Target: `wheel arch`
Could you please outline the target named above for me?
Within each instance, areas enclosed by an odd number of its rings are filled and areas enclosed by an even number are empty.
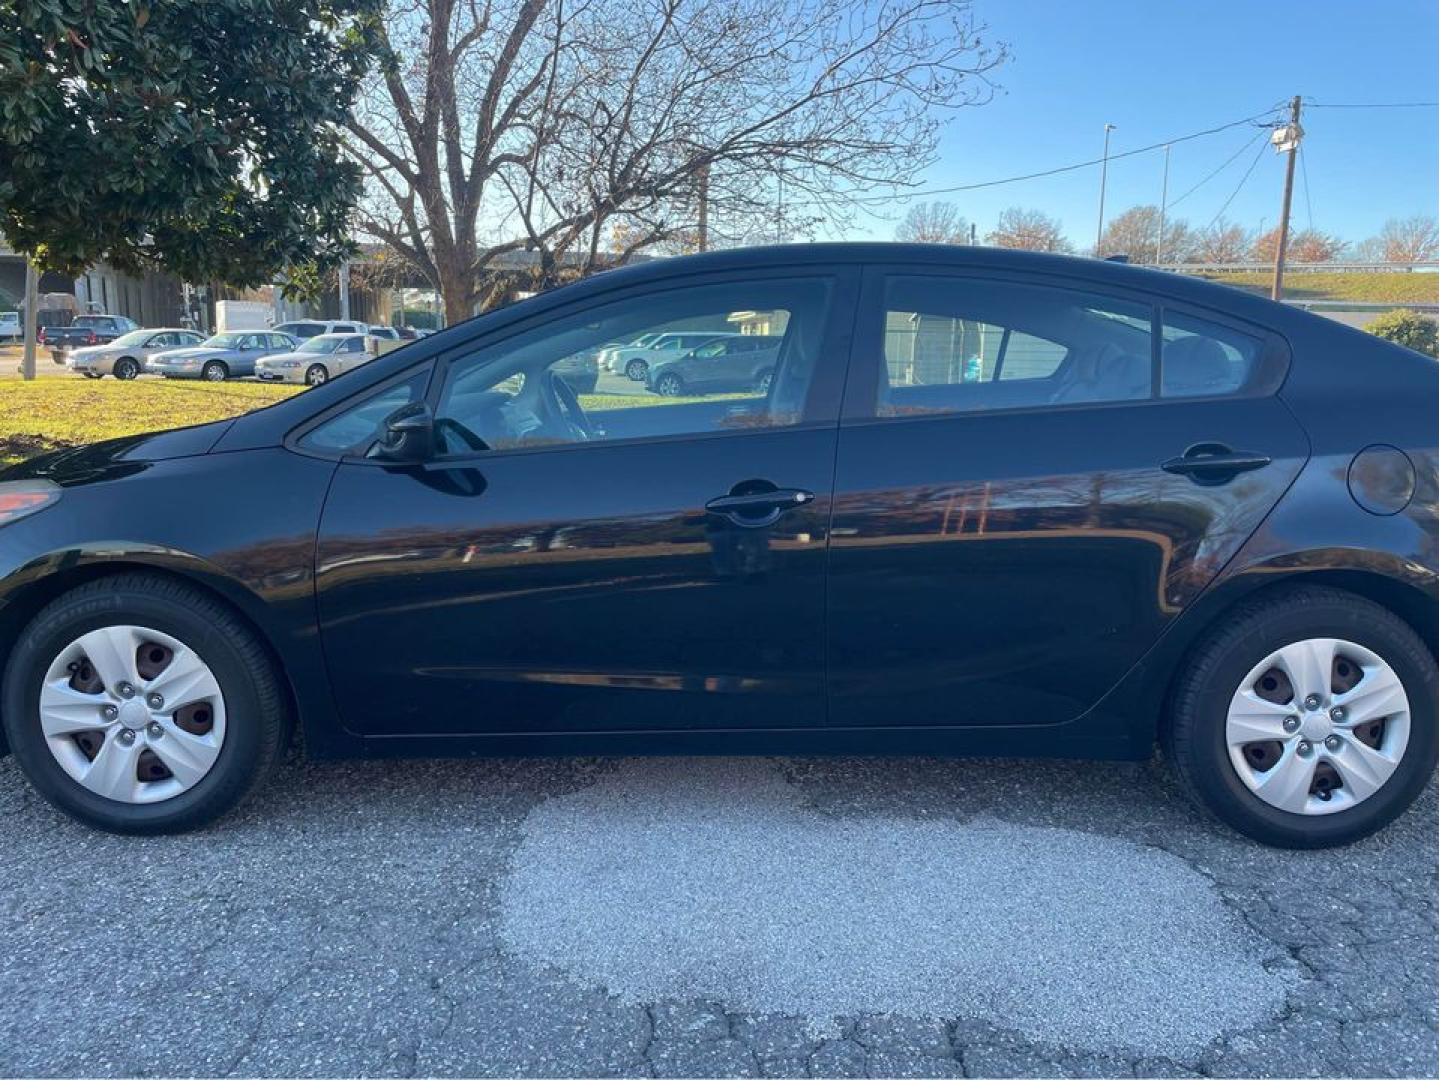
[[[171,553],[141,553],[124,559],[95,557],[75,559],[72,552],[31,562],[19,576],[24,580],[5,593],[0,611],[0,655],[7,658],[29,622],[52,601],[79,586],[109,577],[140,574],[171,581],[199,590],[224,607],[256,635],[277,673],[294,731],[301,729],[304,712],[300,705],[301,697],[292,673],[263,618],[257,617],[257,609],[264,603],[241,584],[197,558]],[[0,729],[0,755],[7,753],[9,748]]]
[[[1256,580],[1245,580],[1246,588],[1225,590],[1221,601],[1206,605],[1201,619],[1193,620],[1174,650],[1161,686],[1152,691],[1158,710],[1156,734],[1169,722],[1173,695],[1188,660],[1206,637],[1242,604],[1307,587],[1329,588],[1366,599],[1392,613],[1412,628],[1433,656],[1439,661],[1439,597],[1418,583],[1399,574],[1369,567],[1332,565],[1277,575],[1255,574]]]

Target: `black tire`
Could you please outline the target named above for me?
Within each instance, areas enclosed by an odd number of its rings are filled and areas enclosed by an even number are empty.
[[[648,374],[648,365],[645,360],[636,358],[628,361],[625,367],[625,375],[633,381],[641,382],[646,381]]]
[[[135,379],[140,373],[139,363],[135,359],[128,357],[123,357],[116,360],[113,366],[112,373],[117,380],[126,381]]]
[[[224,362],[216,360],[205,363],[202,368],[201,378],[206,381],[223,381],[227,379],[229,374],[228,367]]]
[[[766,369],[756,374],[754,382],[756,392],[761,395],[768,395],[773,379],[773,369]]]
[[[27,625],[5,668],[3,728],[20,767],[36,790],[57,808],[86,823],[106,831],[137,834],[174,833],[201,827],[237,806],[271,773],[286,740],[289,720],[278,676],[266,651],[253,632],[224,605],[186,584],[141,573],[104,578],[78,587],[51,602]],[[127,624],[147,626],[180,640],[198,653],[218,680],[226,705],[228,729],[213,768],[192,787],[165,801],[133,804],[108,799],[81,786],[65,772],[47,746],[38,719],[39,689],[50,664],[76,637],[102,626]]]
[[[305,373],[305,381],[306,385],[313,386],[321,385],[329,380],[329,374],[327,369],[323,364],[317,363],[310,366]]]
[[[655,383],[655,392],[661,396],[670,397],[676,397],[683,396],[685,389],[682,379],[674,373],[664,373],[659,376]]]
[[[103,377],[103,373],[92,371],[86,371],[82,373],[86,379],[99,379]]]
[[[1331,588],[1309,586],[1275,592],[1241,604],[1193,650],[1178,679],[1163,737],[1164,751],[1193,799],[1228,825],[1259,842],[1278,847],[1309,849],[1347,844],[1374,833],[1398,817],[1421,793],[1439,761],[1439,668],[1426,645],[1408,624],[1381,606],[1356,595]],[[1410,739],[1398,767],[1380,789],[1350,808],[1321,816],[1290,813],[1264,802],[1243,783],[1229,758],[1225,735],[1230,700],[1250,670],[1274,650],[1296,641],[1320,637],[1345,639],[1372,651],[1389,664],[1402,683],[1410,705]]]

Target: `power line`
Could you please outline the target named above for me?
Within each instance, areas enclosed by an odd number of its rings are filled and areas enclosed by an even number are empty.
[[[1057,175],[1099,165],[1106,159],[1101,157],[1037,172],[995,180],[905,193],[905,198],[915,198],[968,191],[998,186]],[[1256,123],[1272,117],[1272,108],[1248,117],[1182,136],[1167,139],[1136,149],[1108,155],[1108,160],[1113,161],[1161,149],[1167,145],[1185,142],[1204,137],[1247,124]],[[887,201],[893,196],[876,196],[862,201]]]
[[[1258,140],[1264,137],[1264,132],[1262,129],[1249,139],[1232,155],[1220,166],[1207,175],[1189,189],[1168,204],[1171,208],[1178,204],[1225,170]]]
[[[1266,148],[1266,144],[1261,144],[1258,152],[1241,178],[1238,184],[1206,228],[1206,231],[1214,226],[1222,217],[1230,205],[1245,185],[1260,161]]]

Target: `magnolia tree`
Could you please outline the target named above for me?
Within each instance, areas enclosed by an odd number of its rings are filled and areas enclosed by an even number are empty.
[[[361,190],[359,170],[343,153],[339,131],[375,45],[377,6],[369,0],[150,0],[70,2],[51,0],[0,0],[0,234],[43,267],[76,275],[101,258],[131,273],[153,267],[193,281],[224,280],[237,285],[261,285],[285,268],[333,266],[349,251],[349,213]]]
[[[453,0],[390,0],[382,33],[383,65],[367,86],[349,128],[349,148],[369,178],[358,224],[439,288],[450,321],[470,316],[505,252],[531,252],[526,287],[539,288],[653,245],[689,247],[803,231],[818,220],[841,220],[867,197],[900,189],[933,160],[938,130],[953,110],[985,101],[1005,48],[987,41],[966,0]]]

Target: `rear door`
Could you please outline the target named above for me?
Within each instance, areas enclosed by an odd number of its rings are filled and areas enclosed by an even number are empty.
[[[830,581],[831,718],[834,725],[1017,726],[1061,723],[1081,715],[1119,680],[1244,542],[1295,477],[1309,454],[1306,436],[1275,394],[1288,362],[1284,344],[1260,328],[1232,322],[1216,313],[1167,306],[1150,297],[1099,292],[1079,281],[876,271],[867,278],[838,451]]]

